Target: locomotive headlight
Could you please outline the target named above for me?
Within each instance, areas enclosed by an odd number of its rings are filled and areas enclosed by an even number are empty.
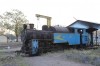
[[[83,33],[83,29],[78,29],[78,33]]]
[[[81,33],[83,30],[80,30]]]

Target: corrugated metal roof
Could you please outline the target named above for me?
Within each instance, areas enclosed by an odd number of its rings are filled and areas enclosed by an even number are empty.
[[[100,29],[100,24],[95,23],[86,21],[80,20],[78,20],[76,21],[70,25],[66,27],[80,28],[88,29],[91,28]]]

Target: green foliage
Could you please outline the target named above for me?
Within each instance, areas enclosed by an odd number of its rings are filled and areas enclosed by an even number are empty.
[[[4,26],[5,28],[11,30],[13,29],[12,25],[10,23],[6,22],[5,21]]]
[[[0,30],[0,35],[4,35],[5,30],[3,29]]]
[[[8,38],[13,40],[14,38],[15,40],[15,36],[12,34],[6,34],[6,35]]]
[[[4,22],[3,18],[2,14],[1,16],[0,14],[0,35],[4,35],[5,30],[4,29],[3,20]]]
[[[18,42],[18,38],[20,35],[20,33],[23,28],[23,24],[27,24],[28,22],[28,20],[27,20],[25,15],[20,11],[16,9],[14,9],[10,12],[5,12],[2,17],[1,15],[0,17],[1,21],[0,19],[0,24],[3,24],[1,25],[0,26],[5,28],[9,30],[9,31],[12,30],[15,32],[16,38]]]

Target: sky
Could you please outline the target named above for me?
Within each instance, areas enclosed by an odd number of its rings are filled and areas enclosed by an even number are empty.
[[[47,23],[45,18],[40,18],[40,19],[38,22],[36,17],[35,14],[39,14],[52,17],[51,24],[52,25],[58,25],[67,26],[74,22],[76,19],[79,20],[92,21],[90,22],[100,23],[100,0],[0,0],[0,14],[2,14],[7,11],[12,11],[13,9],[17,9],[23,12],[25,16],[27,16],[28,21],[29,19],[29,23],[31,23],[35,24],[35,28],[37,28],[37,24],[39,26],[38,29],[41,29],[42,25],[46,25],[46,23]],[[76,18],[73,18],[74,17]]]

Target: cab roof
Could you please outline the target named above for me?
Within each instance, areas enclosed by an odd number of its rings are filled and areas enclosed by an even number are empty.
[[[100,24],[95,23],[87,21],[80,20],[76,20],[76,21],[68,26],[66,27],[78,28],[88,29],[91,28],[98,29],[96,30],[100,29]]]

